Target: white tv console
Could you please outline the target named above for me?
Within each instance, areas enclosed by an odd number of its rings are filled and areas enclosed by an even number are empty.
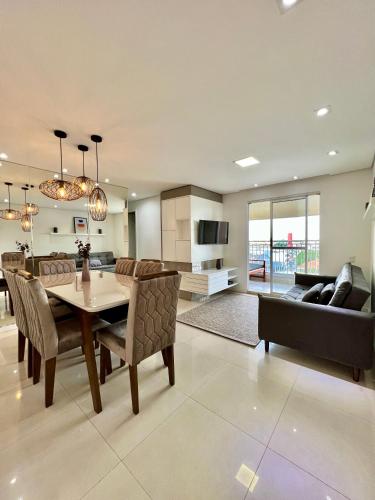
[[[238,268],[232,267],[222,267],[220,270],[212,269],[190,272],[185,272],[179,271],[182,276],[180,288],[182,290],[203,295],[211,295],[216,293],[233,287],[239,283],[236,281]]]

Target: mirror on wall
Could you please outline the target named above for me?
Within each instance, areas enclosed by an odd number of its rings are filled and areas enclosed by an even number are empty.
[[[128,255],[128,212],[127,207],[128,191],[125,186],[114,185],[108,182],[99,182],[105,192],[108,203],[107,218],[103,221],[93,221],[89,215],[88,198],[84,197],[74,201],[57,201],[47,197],[38,190],[41,182],[54,177],[58,172],[44,170],[7,161],[1,161],[0,172],[0,209],[8,209],[8,186],[4,183],[11,182],[10,195],[11,209],[22,210],[25,199],[25,191],[21,188],[28,186],[26,193],[28,203],[32,203],[38,206],[39,210],[37,215],[32,216],[32,224],[29,232],[23,231],[20,220],[10,220],[0,219],[0,253],[17,251],[16,242],[28,243],[31,251],[26,255],[30,259],[40,256],[48,256],[52,253],[61,253],[72,254],[78,252],[74,241],[78,238],[85,242],[89,240],[91,245],[93,255],[102,252],[112,252],[115,258]],[[73,176],[65,174],[66,180],[73,181]]]

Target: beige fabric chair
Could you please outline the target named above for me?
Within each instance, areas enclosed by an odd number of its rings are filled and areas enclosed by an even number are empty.
[[[115,273],[129,276],[133,276],[136,263],[137,262],[133,259],[127,258],[120,258],[116,260],[115,271]]]
[[[33,383],[39,383],[40,375],[41,360],[43,360],[45,367],[45,406],[47,407],[53,404],[54,381],[55,377],[56,359],[58,355],[82,345],[82,339],[80,322],[77,318],[73,318],[55,322],[50,306],[47,295],[39,280],[35,278],[27,279],[18,273],[15,278],[24,306],[29,329],[29,334],[33,347]],[[93,330],[104,327],[109,324],[99,320],[93,324]]]
[[[97,337],[101,347],[100,354],[100,382],[105,384],[105,377],[109,367],[110,351],[114,352],[125,362],[129,363],[129,370],[133,410],[136,415],[139,411],[137,365],[143,360],[160,351],[163,355],[164,363],[168,367],[170,384],[174,386],[174,355],[173,346],[175,337],[177,304],[181,277],[176,271],[169,271],[151,275],[146,275],[134,281],[131,292],[127,322],[110,326],[97,332]]]
[[[22,269],[25,267],[25,260],[24,253],[22,252],[4,252],[1,256],[1,267],[4,269],[11,267],[13,268]]]
[[[66,259],[62,260],[57,260],[39,261],[39,274],[40,276],[60,274],[67,273],[76,273],[76,263],[74,259]]]
[[[10,295],[12,299],[16,323],[18,331],[18,362],[23,362],[24,360],[25,347],[26,339],[28,339],[28,377],[32,377],[32,347],[29,335],[28,323],[27,323],[25,310],[16,282],[16,270],[7,269],[3,271],[4,277],[7,283]]]
[[[147,274],[152,274],[159,273],[163,271],[163,264],[161,261],[149,260],[141,260],[143,261],[138,261],[135,270],[135,276],[138,277]]]

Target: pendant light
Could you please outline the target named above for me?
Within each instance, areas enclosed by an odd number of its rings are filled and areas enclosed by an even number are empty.
[[[21,220],[21,227],[24,232],[29,232],[31,231],[32,223],[32,216],[28,213],[26,208],[28,204],[27,203],[27,198],[26,200],[27,192],[29,188],[25,186],[21,188],[24,192],[25,199],[24,210]]]
[[[79,187],[84,197],[89,197],[95,186],[95,182],[90,178],[85,175],[85,153],[90,149],[84,145],[78,145],[78,150],[82,151],[82,176],[76,177],[73,182],[73,183]]]
[[[98,143],[102,143],[102,137],[98,135],[92,135],[91,140],[95,143],[96,149],[96,157],[97,173],[96,186],[90,195],[89,200],[89,212],[93,220],[98,221],[103,221],[106,219],[108,206],[106,195],[99,185],[99,176],[98,147]]]
[[[20,211],[12,209],[11,208],[10,188],[13,184],[9,182],[8,182],[3,183],[7,186],[8,192],[8,208],[6,209],[0,210],[0,218],[7,220],[20,220],[22,216],[22,214]]]
[[[27,202],[26,198],[27,190],[34,188],[34,185],[30,185],[30,187],[27,183],[24,188],[23,186],[22,188],[25,192],[25,203],[23,209],[23,213],[26,215],[36,215],[39,213],[39,209],[38,205],[35,204],[30,202]]]
[[[62,201],[71,201],[76,200],[82,197],[82,192],[80,188],[76,185],[69,181],[64,180],[63,174],[62,147],[62,139],[66,139],[67,135],[64,131],[59,130],[55,130],[54,135],[59,139],[60,145],[60,179],[49,179],[41,183],[39,187],[40,191],[46,196],[55,200]]]

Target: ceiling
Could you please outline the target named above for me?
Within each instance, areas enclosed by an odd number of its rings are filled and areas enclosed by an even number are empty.
[[[2,0],[0,8],[1,36],[0,59],[0,150],[9,154],[9,160],[52,170],[58,167],[58,143],[51,130],[61,128],[70,134],[64,146],[65,167],[73,174],[79,174],[81,157],[75,147],[79,143],[89,144],[89,134],[98,133],[105,137],[99,151],[101,162],[101,178],[109,177],[112,183],[126,186],[142,198],[179,185],[192,183],[221,193],[290,180],[295,176],[304,177],[355,170],[370,166],[375,146],[375,2],[371,0],[303,0],[294,8],[281,15],[277,0],[203,0],[194,2],[137,0],[106,1],[46,0]],[[235,166],[232,161],[254,155],[262,163],[245,169]],[[312,110],[330,104],[333,111],[324,118],[317,119]],[[89,174],[94,175],[94,157],[92,149],[87,156]],[[335,148],[341,153],[333,158],[326,154]]]

